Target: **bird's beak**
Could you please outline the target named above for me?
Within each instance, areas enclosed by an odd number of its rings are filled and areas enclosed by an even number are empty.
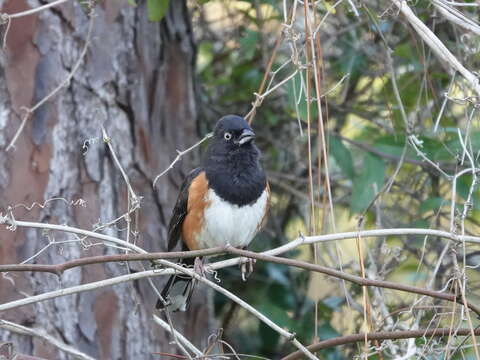
[[[239,145],[242,145],[253,140],[255,137],[255,133],[250,129],[244,129],[237,142],[235,142]]]

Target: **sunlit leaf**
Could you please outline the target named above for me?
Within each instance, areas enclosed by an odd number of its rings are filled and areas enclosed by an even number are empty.
[[[242,51],[242,55],[248,60],[252,59],[255,54],[256,49],[259,37],[258,32],[254,31],[248,30],[245,35],[239,40]]]
[[[433,198],[429,198],[422,202],[419,209],[420,213],[426,213],[424,212],[432,211],[436,212],[441,206],[446,204],[446,202],[443,198],[437,197],[431,197]]]
[[[330,142],[330,152],[339,166],[343,172],[348,178],[353,179],[354,175],[355,175],[352,157],[349,149],[345,146],[341,140],[334,136],[329,138]]]
[[[380,191],[384,181],[385,173],[385,164],[383,160],[376,156],[366,153],[364,157],[363,165],[359,171],[359,176],[354,177],[350,207],[352,212],[359,213],[366,209],[375,196],[376,191]],[[374,185],[376,183],[376,190],[375,192]]]

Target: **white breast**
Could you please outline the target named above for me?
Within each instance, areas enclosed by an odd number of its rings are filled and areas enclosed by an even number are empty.
[[[249,205],[241,206],[231,204],[222,199],[211,189],[207,193],[206,197],[209,204],[205,211],[204,224],[203,229],[197,237],[199,248],[205,248],[221,246],[228,244],[234,247],[243,247],[249,244],[257,232],[263,219],[267,207],[268,197],[268,192],[264,191],[257,201]]]

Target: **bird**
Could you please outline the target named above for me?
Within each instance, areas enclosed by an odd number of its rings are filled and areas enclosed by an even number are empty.
[[[255,143],[255,133],[243,117],[236,115],[226,115],[219,119],[214,127],[213,136],[200,166],[192,170],[183,181],[168,227],[168,251],[172,251],[182,239],[182,250],[196,250],[227,245],[239,248],[246,248],[265,224],[269,210],[270,190],[266,175],[260,163],[261,154]],[[158,300],[156,308],[174,311],[186,311],[195,283],[192,278],[184,274],[175,274],[170,277],[161,293],[162,299]],[[197,261],[190,258],[181,260],[186,265],[191,265]]]

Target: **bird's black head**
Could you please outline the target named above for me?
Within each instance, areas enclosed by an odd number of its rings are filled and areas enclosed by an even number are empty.
[[[266,185],[266,178],[259,162],[260,153],[254,142],[255,134],[244,118],[236,115],[228,115],[221,118],[215,126],[213,139],[209,145],[203,166],[206,172],[206,176],[210,186],[215,192],[219,196],[223,199],[240,206],[252,203],[261,195]]]
[[[236,115],[226,115],[219,120],[215,126],[214,133],[215,142],[227,151],[234,151],[241,147],[249,146],[255,138],[255,134],[247,122],[244,118]]]

